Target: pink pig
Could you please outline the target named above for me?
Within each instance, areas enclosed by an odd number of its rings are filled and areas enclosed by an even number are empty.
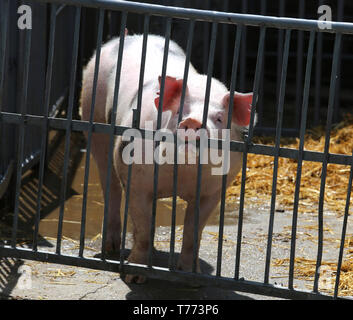
[[[201,129],[205,96],[207,76],[199,74],[190,63],[186,94],[181,124],[177,125],[185,62],[185,52],[174,42],[170,40],[163,104],[163,114],[162,125],[174,132],[178,129],[191,129],[196,131]],[[152,210],[154,164],[134,164],[132,171],[129,206],[129,212],[133,225],[134,245],[128,258],[129,262],[147,264]],[[117,109],[116,125],[132,126],[133,109],[137,107],[137,99],[143,35],[126,35],[125,39]],[[165,39],[155,35],[148,35],[140,125],[143,129],[148,121],[153,121],[153,129],[157,128],[157,112],[159,103],[161,74]],[[177,269],[192,271],[194,218],[197,174],[197,164],[179,164],[177,195],[188,202],[184,223],[182,248]],[[95,122],[109,123],[113,103],[116,67],[119,47],[119,37],[108,42],[102,47],[94,118]],[[128,165],[122,160],[122,136],[116,138],[114,149],[114,171],[112,175],[106,247],[107,251],[116,251],[120,249],[121,226],[120,215],[121,193],[127,184]],[[212,164],[204,164],[202,168],[202,179],[199,210],[199,237],[198,250],[203,229],[210,215],[220,201],[222,176],[212,174]],[[219,130],[226,127],[230,94],[226,87],[213,77],[211,87],[208,115],[206,127],[211,138]],[[241,141],[241,131],[249,126],[252,94],[234,93],[232,124],[230,140]],[[103,190],[105,192],[109,139],[108,135],[95,133],[92,137],[92,152],[98,167]],[[81,99],[82,115],[83,120],[89,120],[95,63],[95,54],[83,72],[83,87]],[[173,196],[173,164],[164,164],[159,167],[158,199]],[[231,183],[241,168],[242,153],[230,152],[230,165],[227,182]],[[127,274],[126,281],[143,282],[145,277]]]

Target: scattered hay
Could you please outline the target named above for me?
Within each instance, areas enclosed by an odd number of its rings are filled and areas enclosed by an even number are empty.
[[[274,157],[261,155],[249,154],[247,163],[246,186],[245,194],[247,198],[256,199],[264,203],[269,203],[271,197],[274,162]],[[327,174],[324,201],[325,199],[325,209],[343,215],[345,207],[347,194],[347,189],[350,172],[350,167],[341,165],[329,164],[327,168]],[[316,162],[303,161],[301,183],[300,191],[299,212],[313,213],[317,212],[320,190],[322,167],[322,163]],[[276,192],[277,194],[277,206],[284,207],[288,209],[292,208],[294,203],[294,196],[297,172],[297,161],[292,159],[283,158],[279,158],[278,176]],[[353,148],[353,115],[346,115],[345,120],[337,125],[332,130],[331,135],[329,153],[340,154],[351,155]],[[305,137],[304,149],[319,152],[324,152],[325,136],[325,130],[322,126],[312,130],[308,130]],[[239,174],[227,192],[227,198],[230,202],[240,196],[241,174]],[[281,139],[281,147],[299,149],[299,139],[287,138]],[[273,138],[266,138],[260,137],[254,139],[254,143],[259,144],[274,145]]]
[[[71,277],[76,274],[76,271],[72,270],[54,269],[49,268],[47,272],[44,273],[44,275],[54,279],[64,277]]]
[[[217,232],[209,231],[205,231],[205,235],[207,234],[210,241],[213,242],[218,242],[219,240],[219,233]],[[223,234],[222,241],[223,244],[226,245],[232,246],[232,247],[236,245],[236,242],[232,240],[229,239],[227,235]]]
[[[344,247],[345,248],[347,253],[349,254],[353,254],[353,235],[348,235],[345,240]],[[339,246],[340,245],[336,246],[339,247]]]
[[[337,269],[337,262],[331,262],[323,261],[320,268],[321,272],[319,284],[319,290],[329,294],[333,294],[335,285]],[[341,296],[353,296],[353,258],[351,258],[342,262],[341,268],[338,294]],[[316,267],[316,260],[308,259],[301,257],[295,258],[294,276],[296,279],[308,281],[313,281],[315,273]],[[278,267],[289,267],[289,258],[283,259],[274,259],[271,266]],[[308,288],[312,289],[312,286],[307,285]],[[282,277],[277,275],[275,278]]]
[[[44,282],[48,284],[61,285],[66,285],[64,286],[69,285],[76,285],[76,283],[65,282],[55,281],[51,281],[47,282]]]

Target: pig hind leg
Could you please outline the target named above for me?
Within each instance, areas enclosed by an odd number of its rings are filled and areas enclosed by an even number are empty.
[[[121,223],[120,219],[121,187],[118,177],[113,166],[111,176],[111,181],[109,203],[106,244],[105,249],[108,251],[117,251],[120,249]],[[107,55],[109,50],[103,47],[102,50],[101,62],[97,86],[94,114],[93,121],[101,123],[106,123],[105,111],[107,92],[107,85],[106,80],[109,74],[110,70],[109,60]],[[106,183],[108,163],[108,157],[110,140],[110,136],[106,134],[93,133],[91,143],[92,153],[98,168],[101,183],[104,195],[106,192]],[[93,82],[96,58],[94,56],[90,61],[84,71],[81,96],[81,100],[82,120],[89,121],[91,113]]]

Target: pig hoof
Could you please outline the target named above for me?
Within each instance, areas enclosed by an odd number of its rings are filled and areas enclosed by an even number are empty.
[[[105,247],[107,252],[112,253],[116,253],[120,251],[120,238],[119,240],[115,240],[107,239],[106,245]]]
[[[188,272],[192,272],[192,264],[187,263],[189,264],[184,263],[179,260],[177,266],[177,270]],[[199,263],[197,263],[196,271],[197,273],[201,273],[201,269],[200,268]]]
[[[139,275],[133,275],[129,274],[125,276],[125,282],[129,284],[134,283],[138,284],[142,284],[146,282],[147,278],[145,276]]]

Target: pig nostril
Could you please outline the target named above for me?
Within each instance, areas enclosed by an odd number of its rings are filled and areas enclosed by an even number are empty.
[[[199,131],[202,127],[201,123],[198,121],[192,118],[190,118],[185,120],[181,123],[180,124],[180,128],[186,131],[190,129],[194,131]]]

